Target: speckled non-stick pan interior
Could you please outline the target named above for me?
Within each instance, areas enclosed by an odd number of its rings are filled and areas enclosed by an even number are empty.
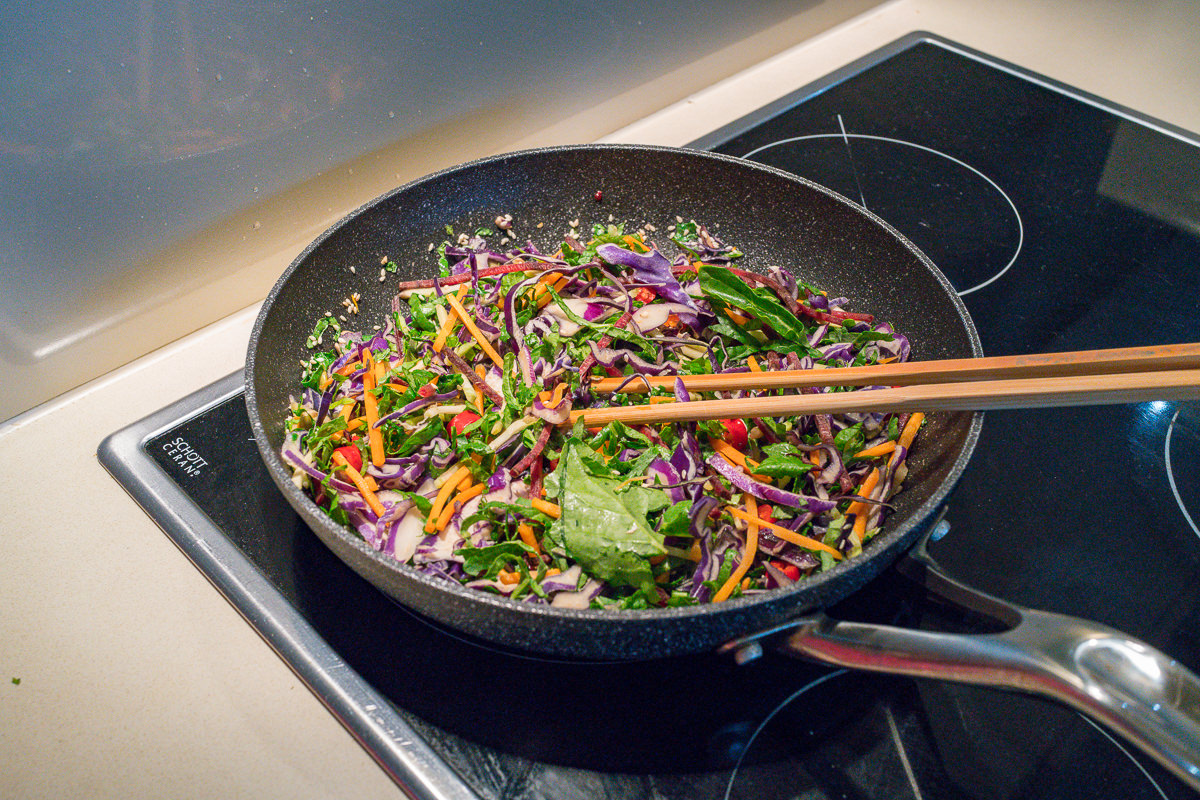
[[[591,145],[525,151],[477,161],[420,179],[361,208],[330,229],[289,267],[267,298],[251,337],[247,367],[247,403],[257,443],[274,482],[326,545],[367,580],[411,609],[474,636],[528,651],[586,659],[645,658],[695,652],[849,595],[887,566],[916,538],[946,497],[969,458],[978,435],[981,414],[934,414],[910,457],[910,476],[884,529],[861,556],[791,588],[714,605],[629,612],[560,609],[513,601],[464,588],[420,573],[372,550],[355,534],[332,523],[293,483],[278,454],[290,395],[299,395],[300,361],[310,356],[304,344],[319,316],[342,313],[342,300],[357,291],[361,312],[347,327],[365,329],[384,323],[397,280],[433,276],[437,264],[428,247],[445,239],[447,224],[457,232],[492,226],[497,215],[511,214],[516,235],[552,250],[573,221],[584,232],[594,223],[615,220],[635,228],[653,224],[665,253],[674,250],[664,231],[680,217],[705,223],[721,238],[745,251],[744,265],[761,271],[771,264],[787,265],[805,280],[852,299],[851,310],[868,310],[910,336],[915,359],[980,356],[976,330],[949,283],[926,257],[883,222],[837,194],[787,173],[725,156],[672,148]],[[385,255],[400,265],[399,273],[379,282],[380,259]]]

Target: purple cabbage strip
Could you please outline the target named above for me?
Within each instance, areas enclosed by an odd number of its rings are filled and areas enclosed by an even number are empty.
[[[458,397],[460,393],[456,390],[444,393],[431,395],[429,398],[419,398],[411,402],[402,408],[379,418],[373,427],[379,428],[384,422],[397,418],[405,416],[425,406],[440,402],[454,399]]]
[[[714,454],[705,462],[739,489],[767,502],[818,513],[832,509],[836,506],[835,502],[798,494],[756,481],[748,476],[745,472],[719,454]]]
[[[597,255],[609,263],[632,268],[634,278],[638,281],[653,285],[657,294],[672,302],[685,306],[692,312],[689,319],[684,319],[681,313],[681,321],[693,328],[698,327],[698,316],[700,312],[693,298],[682,289],[671,271],[671,262],[656,249],[652,249],[647,253],[638,254],[612,243],[600,244],[596,249]]]

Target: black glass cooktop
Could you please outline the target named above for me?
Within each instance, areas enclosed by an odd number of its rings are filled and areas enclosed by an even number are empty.
[[[767,657],[740,667],[716,654],[622,665],[545,661],[497,650],[441,630],[392,603],[331,556],[277,493],[257,458],[236,374],[109,438],[100,451],[104,463],[411,796],[433,798],[965,798],[1186,797],[1190,792],[1161,768],[1072,711],[1027,696],[927,681],[856,674]],[[693,144],[765,162],[831,186],[886,219],[932,257],[962,294],[990,355],[1200,340],[1200,151],[1195,137],[931,36],[916,33]],[[988,414],[976,455],[950,502],[950,534],[931,547],[950,574],[1010,601],[1101,621],[1150,643],[1196,669],[1200,660],[1200,401]],[[890,573],[833,611],[843,616],[927,627],[965,624]]]

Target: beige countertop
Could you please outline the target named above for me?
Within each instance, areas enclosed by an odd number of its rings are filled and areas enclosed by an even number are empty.
[[[0,797],[398,797],[398,788],[194,566],[100,467],[94,455],[102,437],[241,367],[259,295],[245,294],[240,311],[0,426],[0,485],[8,486],[9,509],[0,537]],[[914,30],[928,30],[1189,130],[1200,130],[1200,8],[1185,2],[948,2],[897,0],[813,36],[733,76],[728,71],[756,42],[732,43],[729,53],[710,54],[693,66],[711,76],[712,86],[615,132],[597,128],[596,118],[586,115],[513,143],[515,147],[586,139],[680,145]],[[299,246],[277,254],[266,267],[279,274]]]

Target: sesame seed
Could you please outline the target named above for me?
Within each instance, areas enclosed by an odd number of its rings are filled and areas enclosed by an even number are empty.
[[[353,274],[357,273],[356,272],[356,267],[352,265],[349,267],[349,271]]]
[[[435,246],[433,242],[429,243],[427,248],[427,252],[432,252],[435,248]]]

